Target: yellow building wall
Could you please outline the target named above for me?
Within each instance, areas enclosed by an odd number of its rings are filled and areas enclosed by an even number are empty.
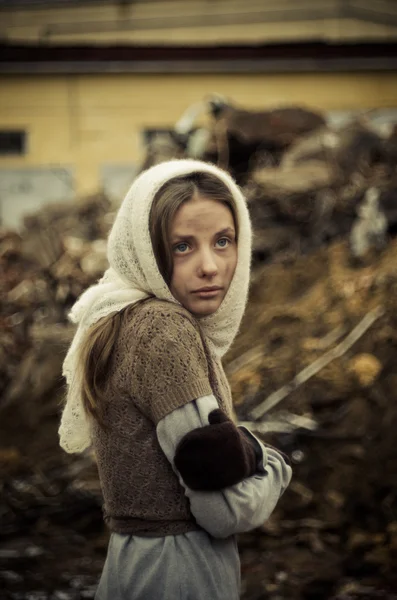
[[[188,106],[200,100],[208,93],[219,92],[245,108],[263,108],[291,104],[304,105],[322,111],[397,107],[397,78],[394,73],[378,73],[347,73],[210,75],[206,74],[178,75],[121,74],[50,76],[3,76],[0,80],[0,129],[25,129],[28,134],[28,148],[25,156],[0,157],[0,168],[19,168],[47,166],[75,167],[75,190],[79,196],[96,191],[99,185],[101,164],[136,164],[142,156],[142,129],[173,126]]]

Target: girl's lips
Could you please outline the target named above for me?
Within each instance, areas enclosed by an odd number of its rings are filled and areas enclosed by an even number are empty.
[[[196,295],[197,295],[202,298],[209,298],[217,296],[220,293],[221,289],[219,288],[215,289],[205,290],[198,290],[194,292],[192,292]]]

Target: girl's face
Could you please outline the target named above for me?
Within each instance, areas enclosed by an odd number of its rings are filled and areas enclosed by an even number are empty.
[[[232,211],[223,203],[203,197],[198,197],[183,203],[176,213],[171,225],[170,238],[173,260],[173,271],[170,287],[173,296],[188,310],[197,317],[202,317],[214,313],[220,306],[230,286],[235,270],[237,262],[237,250],[236,233]]]

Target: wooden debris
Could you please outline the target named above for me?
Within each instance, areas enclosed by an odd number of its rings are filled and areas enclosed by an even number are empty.
[[[377,307],[369,312],[341,343],[327,352],[326,354],[304,369],[289,383],[273,393],[254,409],[250,413],[251,417],[255,420],[261,419],[269,411],[282,401],[287,396],[329,364],[330,362],[346,353],[351,347],[372,325],[377,320],[385,313],[383,307]]]

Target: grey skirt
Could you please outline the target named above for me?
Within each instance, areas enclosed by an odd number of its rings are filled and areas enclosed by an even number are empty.
[[[193,531],[185,534],[152,538],[112,533],[110,539],[106,561],[94,600],[238,600],[240,587],[240,563],[235,535],[226,539],[215,539],[203,531]]]

